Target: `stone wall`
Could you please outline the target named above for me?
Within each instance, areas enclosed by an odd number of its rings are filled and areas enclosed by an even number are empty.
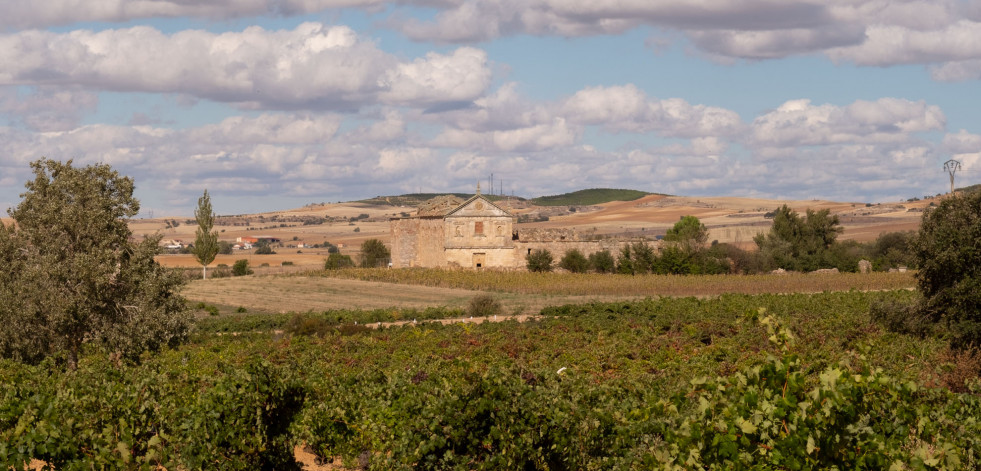
[[[577,249],[587,257],[594,253],[607,250],[616,258],[624,244],[635,242],[630,240],[616,239],[603,239],[599,240],[572,240],[520,241],[516,242],[514,252],[514,268],[526,268],[526,256],[532,251],[540,249],[548,250],[557,264],[568,250]],[[656,246],[656,242],[648,241],[652,246]]]
[[[391,238],[391,249],[392,263],[394,268],[417,267],[439,267],[447,265],[443,249],[443,241],[444,237],[443,222],[442,217],[415,217],[413,218],[404,218],[392,219],[390,224]]]
[[[509,269],[514,268],[514,248],[448,248],[444,251],[448,267],[478,268],[485,269]]]

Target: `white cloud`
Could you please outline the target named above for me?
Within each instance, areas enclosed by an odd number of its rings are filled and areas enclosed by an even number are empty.
[[[758,31],[732,30],[710,30],[690,31],[686,34],[699,49],[712,55],[724,58],[759,59],[773,59],[825,50],[829,48],[858,44],[865,40],[865,28],[859,25],[849,24],[841,24],[815,28],[799,28]]]
[[[166,18],[193,17],[217,20],[256,16],[290,16],[318,12],[326,9],[354,7],[375,10],[389,3],[441,6],[455,3],[451,1],[430,0],[389,2],[385,0],[209,0],[205,1],[185,0],[46,0],[42,2],[28,1],[6,1],[0,9],[0,28],[28,28],[96,21],[120,22],[137,19],[159,17]]]
[[[431,103],[445,101],[468,101],[477,98],[488,88],[492,75],[487,65],[487,55],[483,50],[467,47],[455,50],[450,56],[430,52],[424,59],[417,59],[411,63],[402,63],[385,72],[378,83],[384,91],[379,95],[382,101],[388,103],[410,104],[415,103]]]
[[[541,0],[469,0],[437,13],[435,21],[425,22],[410,18],[389,22],[392,26],[398,28],[408,37],[415,40],[432,40],[444,42],[478,42],[516,34],[576,36],[620,33],[639,24],[634,19],[597,17],[587,18],[571,18],[563,15]]]
[[[859,45],[841,48],[829,51],[829,56],[837,60],[846,60],[861,65],[883,66],[901,64],[925,64],[979,58],[981,54],[981,23],[964,20],[960,20],[935,30],[914,30],[906,27],[894,25],[871,25],[866,30],[867,39]]]
[[[19,94],[16,87],[0,87],[0,113],[8,114],[12,116],[14,120],[33,130],[40,131],[63,131],[73,129],[84,114],[94,111],[98,103],[98,98],[96,94],[85,91],[70,89],[59,89],[47,87],[36,87],[27,94]]]
[[[484,51],[464,47],[447,55],[433,53],[411,62],[403,62],[359,37],[349,27],[304,23],[291,30],[270,31],[254,26],[241,31],[218,34],[199,30],[189,30],[167,35],[151,27],[139,26],[126,29],[61,33],[30,31],[0,36],[0,85],[41,84],[82,87],[93,90],[175,93],[262,108],[347,108],[376,103],[423,106],[446,101],[476,99],[491,81]]]
[[[975,80],[981,79],[981,58],[977,59],[947,62],[940,65],[932,66],[930,69],[932,78],[938,81],[949,82]]]
[[[742,125],[738,114],[730,110],[702,105],[693,105],[681,99],[676,98],[661,100],[651,100],[634,85],[588,88],[580,91],[563,102],[561,111],[570,121],[590,125],[599,125],[613,132],[621,131],[641,133],[646,132],[654,132],[664,136],[678,137],[721,136],[733,135],[741,130]]]
[[[374,168],[381,176],[402,176],[416,172],[420,169],[432,167],[434,154],[431,149],[423,148],[388,148],[380,150],[377,162]]]
[[[908,141],[912,133],[944,129],[946,119],[939,107],[920,101],[916,102],[893,98],[883,98],[873,102],[859,100],[844,108],[828,104],[815,106],[805,99],[789,101],[774,110],[755,119],[753,123],[752,143],[762,147],[787,147],[861,143],[890,143]]]
[[[981,152],[981,135],[974,134],[962,129],[959,132],[946,134],[943,139],[943,147],[953,153],[962,153]]]

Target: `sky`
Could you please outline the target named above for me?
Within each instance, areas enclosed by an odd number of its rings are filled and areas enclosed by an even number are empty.
[[[190,215],[206,189],[218,214],[240,214],[414,192],[473,192],[480,181],[486,194],[492,173],[494,192],[533,197],[591,188],[626,188],[679,195],[887,202],[946,192],[951,184],[943,163],[958,159],[957,187],[981,182],[981,0],[826,0],[805,2],[782,0],[146,0],[49,0],[0,3],[0,208],[16,206],[31,174],[30,163],[43,157],[83,165],[105,163],[135,180],[142,216]]]

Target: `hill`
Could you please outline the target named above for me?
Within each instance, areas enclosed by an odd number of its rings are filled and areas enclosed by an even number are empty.
[[[471,193],[413,193],[394,196],[378,196],[368,199],[353,202],[369,205],[386,206],[406,206],[415,207],[424,202],[438,196],[451,195],[465,200],[474,195]],[[507,198],[507,196],[483,194],[483,196],[492,201],[497,201]],[[516,197],[511,197],[513,200],[524,201],[524,198]]]
[[[564,194],[540,197],[530,200],[533,204],[541,206],[594,205],[612,202],[613,201],[634,201],[652,193],[635,190],[622,189],[594,188],[596,189],[586,189]]]

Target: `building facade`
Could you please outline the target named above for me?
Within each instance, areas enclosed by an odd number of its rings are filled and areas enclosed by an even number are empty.
[[[427,267],[514,268],[514,256],[513,230],[515,219],[512,214],[478,193],[464,202],[452,197],[440,197],[421,206],[416,216],[391,219],[392,263],[394,268],[413,267]]]

